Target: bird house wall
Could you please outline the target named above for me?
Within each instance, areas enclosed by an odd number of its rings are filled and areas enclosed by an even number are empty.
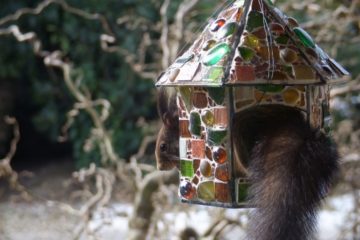
[[[228,88],[180,87],[178,97],[180,133],[180,142],[179,146],[180,156],[180,185],[179,194],[183,201],[188,201],[202,204],[219,206],[232,207],[237,205],[236,200],[235,182],[232,178],[230,139],[230,129],[229,118],[230,114],[228,92]]]
[[[284,86],[270,85],[260,86],[222,87],[211,88],[183,86],[178,88],[179,127],[180,181],[179,194],[182,200],[186,202],[226,207],[246,207],[246,190],[248,186],[247,178],[235,178],[233,173],[234,163],[231,135],[236,136],[232,128],[233,117],[246,109],[256,106],[278,104],[297,108],[303,112],[305,117],[314,128],[326,128],[326,123],[329,122],[326,113],[328,113],[329,87],[324,85]]]

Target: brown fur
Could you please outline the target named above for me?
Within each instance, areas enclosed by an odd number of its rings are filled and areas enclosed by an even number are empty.
[[[235,172],[237,177],[249,176],[251,183],[249,194],[249,204],[257,207],[251,215],[247,237],[251,240],[308,240],[313,238],[316,220],[316,214],[322,200],[325,196],[333,178],[338,169],[338,154],[330,139],[318,130],[311,128],[300,111],[294,108],[278,105],[255,106],[237,114],[233,117],[233,140],[235,155]],[[176,103],[176,95],[168,95],[165,90],[161,88],[159,95],[158,107],[160,115],[164,124],[160,131],[156,147],[156,157],[159,170],[167,170],[179,166],[179,130],[178,113]],[[166,148],[160,150],[162,144],[166,144]]]

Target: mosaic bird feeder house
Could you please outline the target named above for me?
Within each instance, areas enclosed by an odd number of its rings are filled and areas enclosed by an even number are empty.
[[[246,207],[246,193],[248,186],[246,171],[240,176],[234,176],[234,150],[231,143],[235,134],[232,128],[232,117],[253,106],[277,104],[293,107],[302,111],[313,128],[326,129],[330,84],[344,80],[349,73],[318,46],[307,32],[301,28],[295,19],[284,14],[272,4],[270,0],[237,0],[220,12],[213,21],[209,23],[191,47],[176,60],[159,78],[156,85],[163,87],[173,87],[177,89],[180,137],[179,142],[180,170],[180,180],[179,193],[183,202],[225,207]]]

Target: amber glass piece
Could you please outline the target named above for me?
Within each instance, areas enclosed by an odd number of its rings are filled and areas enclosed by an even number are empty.
[[[301,80],[314,80],[316,77],[314,70],[313,71],[312,67],[305,65],[294,65],[293,67],[296,79]]]
[[[191,140],[191,144],[192,156],[194,158],[205,158],[205,140],[196,139],[192,139],[194,140]]]
[[[226,21],[225,19],[220,19],[216,20],[211,26],[210,29],[212,32],[216,32],[217,31],[222,27],[225,25]]]
[[[252,100],[248,99],[250,100],[245,100],[237,102],[236,103],[236,109],[242,109],[242,108],[252,104],[254,103],[254,100]]]
[[[296,19],[292,18],[293,17],[289,17],[287,18],[288,22],[288,23],[292,28],[300,26],[299,25],[299,24]]]
[[[235,20],[238,22],[239,22],[243,14],[244,9],[243,8],[239,8],[235,16]]]
[[[281,25],[277,23],[272,23],[271,26],[271,30],[272,32],[278,34],[276,35],[280,35],[284,33],[285,31],[285,30],[282,25]]]
[[[293,50],[289,48],[285,48],[287,49],[282,49],[280,53],[281,59],[286,63],[292,63],[296,62],[298,58],[298,53]]]
[[[180,195],[184,198],[190,200],[194,197],[195,193],[195,190],[190,182],[186,181],[181,181],[180,186]]]
[[[229,185],[225,183],[221,183],[217,182],[215,184],[215,197],[217,201],[224,203],[229,203],[231,199],[230,196],[230,194]]]
[[[253,35],[260,39],[266,39],[267,34],[264,27],[260,28],[259,28],[252,32]]]
[[[261,11],[261,6],[259,1],[263,1],[261,0],[252,0],[252,2],[251,9],[255,11]]]
[[[217,163],[222,164],[226,162],[227,160],[227,154],[225,149],[221,147],[214,147],[213,152],[213,158]]]
[[[199,159],[194,159],[193,162],[193,166],[194,172],[195,174],[198,169],[199,169],[201,160]]]
[[[229,167],[227,163],[225,164],[219,165],[215,170],[215,175],[216,179],[226,182],[226,181],[230,180]]]
[[[191,99],[192,93],[192,88],[188,87],[181,87],[180,86],[179,91],[181,95],[181,97],[185,104],[187,110],[188,110],[189,112],[192,107],[192,103]]]
[[[237,65],[236,67],[235,65],[235,69],[236,79],[238,81],[254,81],[256,77],[255,74],[254,67],[252,66],[243,66]]]
[[[210,160],[212,160],[213,159],[212,154],[213,154],[211,148],[207,147],[206,148],[206,157]]]
[[[269,80],[286,80],[288,79],[287,75],[284,72],[276,71],[275,72],[269,75],[271,79]]]
[[[298,101],[299,101],[301,96],[299,92],[295,89],[293,88],[289,88],[283,92],[283,96],[285,103],[292,105],[296,105]]]
[[[191,133],[189,131],[189,122],[188,120],[184,120],[182,119],[180,120],[179,121],[180,137],[186,138],[190,138],[191,137]]]
[[[176,68],[177,69],[172,69],[169,74],[169,77],[168,78],[170,82],[175,82],[176,79],[180,72],[180,69]]]
[[[271,57],[275,60],[275,62],[279,60],[280,53],[279,52],[279,48],[275,46],[274,46],[271,48],[267,47],[260,47],[257,52],[260,57],[265,61],[268,61],[270,58],[270,54],[272,50],[273,54]]]
[[[210,177],[212,174],[212,168],[210,163],[206,160],[202,160],[200,164],[200,170],[201,174],[205,177]]]
[[[192,95],[192,102],[194,107],[201,109],[206,108],[208,105],[208,101],[207,94],[204,92],[194,92]]]
[[[192,183],[196,185],[198,184],[200,180],[199,179],[197,176],[194,176],[193,180],[192,178]]]
[[[205,124],[207,126],[213,126],[215,122],[215,117],[211,110],[207,110],[202,113],[202,120]]]
[[[203,49],[204,51],[208,51],[209,50],[216,45],[217,41],[215,40],[209,40],[204,44]]]
[[[215,198],[215,185],[213,181],[205,181],[207,182],[203,182],[199,183],[197,190],[198,198],[205,201],[213,201]]]
[[[260,42],[259,38],[251,34],[247,35],[246,35],[244,39],[244,45],[248,46],[249,47],[254,49],[258,49],[260,46]]]
[[[214,116],[215,120],[214,125],[221,127],[222,127],[226,128],[228,125],[228,113],[227,108],[214,108]]]

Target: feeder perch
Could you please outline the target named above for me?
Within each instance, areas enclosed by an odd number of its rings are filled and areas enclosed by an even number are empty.
[[[247,176],[234,177],[234,150],[231,143],[235,134],[232,130],[232,119],[234,115],[254,106],[275,104],[293,107],[302,111],[309,123],[315,128],[326,130],[329,121],[328,108],[330,84],[344,81],[349,73],[317,45],[309,34],[301,28],[295,19],[287,16],[274,6],[270,0],[237,0],[220,12],[213,22],[209,23],[192,46],[184,53],[159,77],[156,86],[176,87],[179,114],[180,134],[179,144],[180,166],[180,178],[179,195],[184,202],[223,207],[247,207],[246,194],[248,186]]]

